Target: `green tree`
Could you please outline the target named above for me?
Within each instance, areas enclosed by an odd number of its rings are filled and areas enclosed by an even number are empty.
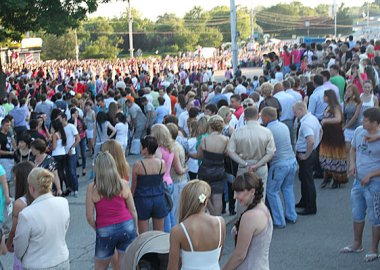
[[[42,36],[43,42],[41,58],[44,60],[53,59],[61,60],[62,59],[75,59],[75,33],[71,30],[72,31],[67,31],[64,35],[58,36],[51,34],[46,34]]]
[[[315,9],[316,14],[318,14],[318,16],[325,16],[329,15],[329,5],[325,4],[320,4],[316,6]]]
[[[2,1],[0,11],[0,25],[3,27],[3,31],[0,35],[7,35],[9,34],[18,35],[20,39],[22,34],[28,31],[33,31],[42,30],[48,33],[59,35],[65,33],[68,28],[78,27],[78,22],[85,19],[87,14],[96,11],[98,4],[98,0],[81,0],[69,1],[51,0],[47,1],[13,0],[5,0],[7,1]]]
[[[208,22],[208,26],[211,26],[217,28],[223,36],[223,42],[227,42],[231,41],[230,14],[230,8],[226,6],[218,6],[209,11],[210,14],[210,18]],[[240,35],[239,39],[242,40],[246,39],[250,34],[250,13],[247,8],[243,7],[237,7],[237,30]]]
[[[101,17],[93,18],[85,22],[79,27],[78,32],[78,37],[80,44],[80,54],[81,58],[115,58],[120,50],[119,47],[122,43],[122,38],[116,34],[114,30],[112,21],[108,19]]]

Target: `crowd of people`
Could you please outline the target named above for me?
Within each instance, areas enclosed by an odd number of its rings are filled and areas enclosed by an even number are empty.
[[[346,253],[363,251],[362,234],[367,212],[372,226],[372,245],[364,259],[369,262],[378,258],[380,212],[378,201],[380,186],[380,127],[379,90],[380,46],[372,41],[353,41],[351,37],[345,42],[332,40],[322,44],[284,46],[280,53],[271,52],[263,56],[263,75],[247,78],[238,67],[235,71],[226,67],[224,82],[215,81],[212,68],[207,65],[194,67],[184,65],[185,60],[173,59],[170,66],[147,62],[94,61],[47,63],[40,66],[7,69],[7,95],[0,103],[1,128],[0,133],[0,220],[9,239],[0,248],[15,253],[14,269],[69,269],[69,253],[65,240],[70,218],[66,196],[78,196],[80,173],[91,180],[86,189],[86,216],[88,223],[96,232],[95,249],[95,269],[120,268],[127,248],[138,236],[149,230],[150,219],[154,230],[170,233],[169,269],[221,269],[218,262],[226,239],[226,227],[222,214],[237,215],[237,221],[231,232],[235,241],[235,248],[223,269],[269,269],[269,251],[273,229],[284,229],[289,224],[296,224],[299,215],[316,215],[318,211],[314,179],[323,178],[320,188],[338,189],[354,178],[351,196],[354,227],[354,242],[340,251]],[[297,175],[301,183],[301,200],[295,202],[294,185]],[[141,158],[130,167],[126,158],[130,154],[140,154]],[[91,173],[86,172],[88,158],[92,162]],[[10,215],[12,224],[6,225]]]

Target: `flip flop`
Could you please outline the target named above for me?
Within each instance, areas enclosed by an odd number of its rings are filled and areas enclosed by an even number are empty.
[[[343,248],[340,251],[340,253],[359,253],[363,252],[364,248],[363,247],[358,249],[353,249],[352,246],[347,246]]]
[[[369,253],[365,255],[364,260],[366,262],[370,262],[375,260],[379,258],[379,255],[376,253]]]

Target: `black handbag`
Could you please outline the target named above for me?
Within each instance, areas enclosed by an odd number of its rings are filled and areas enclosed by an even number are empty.
[[[171,193],[169,189],[168,185],[164,180],[163,184],[164,188],[164,194],[166,207],[169,213],[173,208],[173,201],[171,195]]]

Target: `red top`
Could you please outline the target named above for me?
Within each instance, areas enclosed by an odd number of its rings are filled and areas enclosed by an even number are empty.
[[[132,216],[128,208],[127,208],[125,199],[119,195],[110,199],[102,198],[95,204],[96,212],[96,228],[100,228],[128,221],[133,218]]]
[[[177,99],[174,95],[170,95],[171,105],[172,116],[173,115],[175,115],[175,104],[177,103]]]
[[[289,66],[291,63],[291,54],[288,52],[283,52],[281,56],[284,60],[284,66]]]
[[[235,110],[234,114],[237,118],[238,120],[242,114],[244,111],[244,110],[243,106],[241,106]]]

